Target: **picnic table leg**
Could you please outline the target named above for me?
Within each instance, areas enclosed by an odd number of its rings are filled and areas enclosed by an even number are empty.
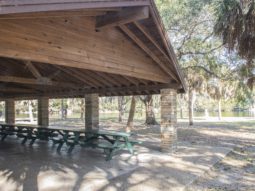
[[[69,134],[68,136],[68,131],[64,131],[64,134],[60,133],[63,137],[63,139],[61,140],[59,140],[57,150],[57,152],[60,152],[62,147],[64,143],[67,143],[68,138]]]
[[[1,139],[1,141],[4,141],[7,136],[7,134],[4,134]]]
[[[127,148],[132,155],[134,154],[133,145],[129,142],[128,138],[125,138],[125,143]]]
[[[33,145],[36,140],[36,137],[33,137],[30,143],[30,145]]]
[[[26,137],[24,137],[22,143],[20,144],[25,144],[28,138]]]
[[[74,135],[75,135],[74,140],[73,144],[72,142],[68,150],[69,155],[73,150],[76,144],[78,144],[79,140],[80,134],[79,132],[75,132]]]
[[[114,140],[113,149],[109,149],[109,151],[106,157],[106,161],[107,161],[111,160],[118,147],[117,146],[119,145],[119,141],[120,137],[114,137],[116,138],[115,142]]]
[[[68,154],[71,154],[74,148],[74,144],[70,145],[70,146],[68,150]]]
[[[64,143],[64,141],[60,141],[58,147],[57,148],[57,152],[61,152],[60,151]]]

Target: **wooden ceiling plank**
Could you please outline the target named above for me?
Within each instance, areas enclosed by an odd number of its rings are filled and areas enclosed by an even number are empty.
[[[58,39],[56,44],[48,44],[46,40],[37,40],[40,35],[34,32],[44,29],[42,28],[37,28],[37,25],[33,23],[30,28],[28,27],[22,29],[22,35],[12,33],[13,23],[9,24],[4,21],[5,25],[4,29],[0,29],[2,35],[0,37],[1,44],[3,45],[0,49],[0,54],[21,59],[25,59],[38,62],[70,66],[92,70],[95,70],[103,72],[123,74],[129,76],[138,76],[145,79],[155,79],[156,81],[168,83],[169,77],[165,75],[160,68],[156,67],[154,62],[150,58],[137,56],[132,61],[142,62],[138,65],[131,64],[135,62],[128,63],[127,60],[121,57],[128,57],[135,50],[122,53],[124,51],[121,44],[110,46],[105,44],[106,47],[100,46],[101,41],[95,42],[97,46],[95,50],[92,50],[91,46],[87,47],[86,43],[76,43],[78,42],[85,41],[85,39],[80,39],[80,33],[77,31],[79,38],[74,35],[75,42],[70,35],[63,35],[69,38],[64,41]],[[55,39],[56,29],[55,30],[55,35],[50,29],[50,35],[47,27],[44,32],[47,36],[47,40],[52,43],[51,38]],[[113,35],[120,35],[120,38],[127,41],[123,35],[116,30]],[[120,51],[120,54],[113,54],[111,58],[107,51],[111,52]],[[27,36],[27,30],[31,31],[31,35],[36,36],[36,39]],[[94,37],[103,36],[93,32],[91,35]],[[20,22],[16,23],[13,25],[24,27]],[[80,48],[76,48],[75,43],[80,46]],[[134,46],[130,43],[126,43],[130,46]],[[99,51],[102,57],[98,56]],[[102,51],[100,47],[104,47]],[[69,27],[68,31],[72,29]],[[139,51],[137,47],[134,48]],[[9,30],[7,31],[2,31],[3,30]]]
[[[103,16],[98,16],[97,18],[96,29],[100,29],[108,27],[114,27],[120,25],[126,24],[131,22],[144,19],[149,18],[149,8],[147,7],[136,7],[134,8],[126,8],[119,12],[115,13],[109,13]]]
[[[134,34],[128,27],[124,25],[121,25],[119,26],[122,31],[128,36],[143,50],[159,65],[161,69],[169,75],[175,80],[178,81],[178,80],[175,75],[171,72],[169,68],[168,69],[164,63],[162,63],[162,62],[148,47]]]

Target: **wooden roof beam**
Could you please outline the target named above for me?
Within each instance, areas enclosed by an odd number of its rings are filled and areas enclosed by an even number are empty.
[[[178,80],[177,78],[170,69],[171,68],[166,67],[166,66],[152,51],[137,37],[128,27],[124,25],[119,25],[120,29],[129,37],[143,50],[159,65],[161,69],[169,75],[175,80],[178,82]]]
[[[26,66],[34,76],[36,78],[42,78],[42,76],[38,70],[32,63],[31,61],[25,61]]]
[[[60,71],[58,71],[48,77],[43,77],[40,73],[39,71],[34,65],[31,61],[25,61],[26,66],[34,76],[37,80],[39,82],[41,82],[47,84],[47,85],[53,83],[51,82],[52,78],[53,78],[57,75],[58,75]]]
[[[6,88],[1,88],[0,91],[1,92],[9,93],[7,92],[11,93],[15,93],[16,92],[21,93],[19,92],[24,93],[36,93],[36,91],[30,89],[16,88],[8,87],[4,87]]]
[[[178,89],[182,86],[180,84],[174,83],[170,83],[168,84],[149,85],[134,86],[122,87],[108,87],[97,89],[85,89],[74,91],[67,91],[65,92],[65,96],[74,96],[87,94],[94,93],[98,93],[101,95],[111,94],[111,95],[116,93],[117,96],[123,92],[146,92],[144,91],[150,92],[158,90],[164,88],[171,88]],[[40,95],[43,96],[49,96],[49,97],[53,96],[53,97],[57,96],[61,97],[61,95],[56,95],[59,93],[55,92],[46,92],[45,95]],[[136,93],[135,93],[133,94],[138,94]],[[150,94],[149,92],[148,94]],[[125,95],[124,93],[123,95]]]
[[[125,7],[122,11],[113,13],[109,13],[103,16],[98,16],[96,20],[96,29],[100,29],[108,27],[113,27],[126,24],[132,22],[149,18],[149,8],[145,6],[144,7],[126,8]]]
[[[0,76],[0,82],[14,83],[23,84],[40,85],[56,86],[69,87],[77,87],[77,84],[74,84],[66,82],[60,82],[48,80],[47,78],[34,79],[32,78],[27,78],[12,76]]]

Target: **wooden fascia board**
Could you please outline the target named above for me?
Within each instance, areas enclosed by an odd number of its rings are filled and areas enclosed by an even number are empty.
[[[119,1],[89,2],[85,0],[78,0],[74,1],[70,0],[51,0],[53,1],[45,0],[18,0],[20,1],[14,0],[4,0],[0,1],[0,14],[26,13],[33,12],[54,11],[69,10],[82,9],[86,9],[107,8],[128,7],[139,6],[149,6],[150,4],[149,0],[123,1]]]
[[[165,47],[171,60],[174,65],[174,67],[176,71],[178,74],[178,76],[182,85],[183,91],[186,92],[187,90],[186,84],[184,79],[184,75],[178,63],[175,53],[171,44],[168,36],[166,32],[162,21],[157,10],[155,3],[153,0],[150,0],[150,12],[152,17],[158,28],[158,30],[165,45]]]

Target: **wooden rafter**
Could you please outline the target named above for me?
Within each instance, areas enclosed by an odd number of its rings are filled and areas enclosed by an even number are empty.
[[[146,28],[142,25],[140,24],[136,21],[134,23],[137,28],[149,39],[152,44],[153,42],[153,44],[165,57],[169,59],[166,53],[162,48],[152,36],[148,33]]]
[[[106,74],[98,72],[96,72],[96,74],[102,77],[102,78],[110,83],[113,83],[111,84],[119,86],[119,82],[115,80],[111,77],[110,77]]]
[[[142,25],[135,21],[134,23],[137,28],[148,38],[146,39],[149,39],[152,44],[161,52],[168,61],[169,63],[173,63],[172,62],[167,54],[165,50],[162,49],[162,48],[157,42],[148,32],[146,28]]]
[[[149,17],[149,8],[147,7],[138,7],[134,8],[126,8],[119,12],[113,13],[109,13],[106,15],[97,17],[96,29],[100,29],[108,27],[114,27],[116,26],[125,24],[139,20],[145,19]]]
[[[62,71],[58,70],[57,71],[53,73],[48,76],[49,79],[53,79],[58,76],[61,72]]]
[[[83,75],[89,78],[89,79],[95,83],[96,83],[100,86],[106,86],[110,87],[111,85],[111,84],[104,80],[100,78],[98,78],[98,75],[92,72],[88,71],[84,73],[83,74]]]
[[[25,61],[26,66],[34,76],[36,78],[41,78],[42,76],[38,70],[32,63],[33,62],[27,61]]]
[[[78,80],[81,81],[81,82],[93,87],[96,85],[87,80],[83,78],[83,77],[76,73],[77,72],[63,67],[59,66],[56,65],[55,67],[67,74],[73,77],[73,78]]]
[[[103,85],[101,84],[94,79],[87,75],[86,75],[80,71],[76,69],[72,68],[70,68],[68,69],[75,73],[75,75],[76,75],[83,79],[91,84],[92,84],[93,87],[100,87]]]
[[[125,76],[122,77],[124,78],[130,82],[131,83],[135,85],[138,85],[137,81],[129,77]]]
[[[122,31],[128,36],[143,50],[159,65],[161,69],[169,75],[175,80],[178,81],[178,79],[176,77],[170,70],[150,49],[135,35],[128,27],[124,25],[121,25],[119,26]]]

